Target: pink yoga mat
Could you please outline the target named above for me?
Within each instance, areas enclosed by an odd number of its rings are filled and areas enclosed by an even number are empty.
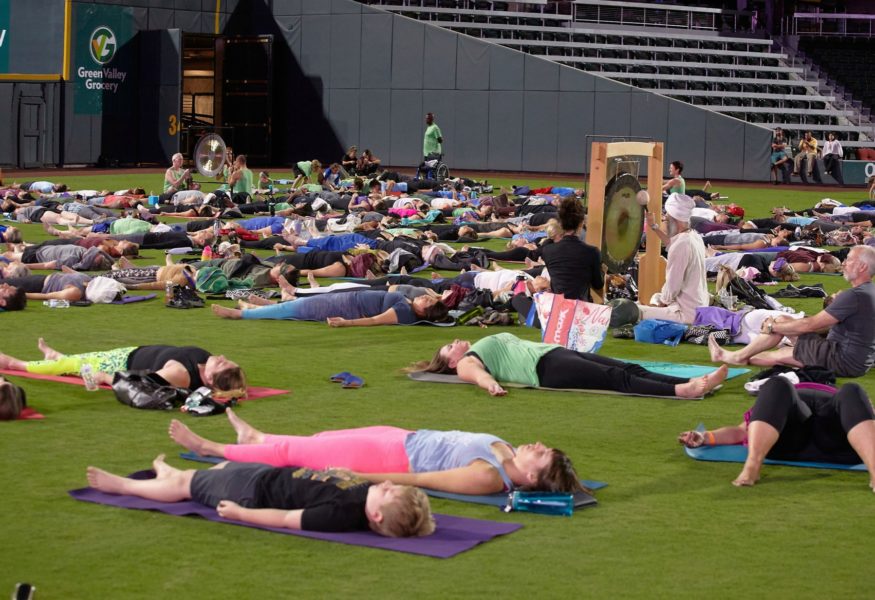
[[[42,380],[71,384],[81,386],[85,386],[83,381],[79,376],[57,375],[46,375],[6,369],[0,369],[0,374]],[[288,390],[265,387],[251,386],[248,389],[248,397],[240,401],[250,400],[289,393],[292,393]],[[103,389],[112,390],[111,386],[104,384],[100,386]]]

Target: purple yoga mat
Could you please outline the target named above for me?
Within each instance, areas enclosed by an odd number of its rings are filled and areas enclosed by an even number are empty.
[[[479,544],[520,529],[523,525],[435,514],[436,530],[432,535],[418,538],[389,538],[370,532],[330,533],[292,530],[255,525],[221,518],[214,509],[192,501],[169,503],[150,500],[137,497],[104,493],[89,487],[69,491],[70,495],[77,500],[137,510],[155,510],[174,516],[196,515],[212,521],[257,528],[279,533],[330,541],[441,558],[448,558],[472,548]],[[154,471],[148,470],[134,473],[129,476],[134,479],[148,479],[154,477]]]
[[[157,294],[151,293],[153,294],[141,295],[126,295],[122,297],[122,299],[113,301],[112,304],[126,304],[148,300],[152,299],[157,297]]]

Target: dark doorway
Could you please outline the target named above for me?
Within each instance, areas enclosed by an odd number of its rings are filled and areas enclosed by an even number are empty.
[[[223,37],[219,42],[222,66],[219,120],[222,126],[233,130],[233,140],[225,142],[232,143],[237,154],[246,154],[250,165],[269,165],[273,158],[271,148],[272,124],[272,106],[271,95],[273,80],[273,35]]]

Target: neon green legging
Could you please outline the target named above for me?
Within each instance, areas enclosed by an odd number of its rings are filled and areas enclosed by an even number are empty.
[[[61,358],[53,360],[31,361],[26,363],[26,370],[31,373],[51,375],[79,374],[83,365],[88,364],[97,372],[102,372],[110,374],[127,369],[127,362],[129,355],[138,347],[125,347],[110,350],[78,354],[66,355]]]

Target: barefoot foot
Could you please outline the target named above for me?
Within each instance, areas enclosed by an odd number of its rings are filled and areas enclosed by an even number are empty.
[[[223,318],[234,319],[241,319],[241,310],[235,309],[227,308],[217,304],[213,304],[211,307],[212,312],[216,315]]]
[[[728,373],[728,366],[725,364],[704,376],[706,389],[706,393],[710,392],[723,383],[727,377]]]
[[[175,442],[189,450],[200,454],[204,453],[205,446],[207,445],[207,440],[196,434],[180,421],[173,419],[170,424],[168,431],[170,436]]]
[[[176,469],[171,468],[165,461],[166,455],[162,453],[160,454],[153,460],[152,465],[153,469],[156,473],[156,477],[160,479]]]
[[[256,429],[240,418],[233,410],[229,408],[225,411],[229,421],[237,434],[237,444],[261,444],[264,440],[264,433]]]
[[[38,348],[43,354],[45,360],[56,360],[63,357],[63,354],[55,350],[50,347],[45,343],[44,338],[40,337],[38,340]]]
[[[320,287],[320,285],[317,280],[316,276],[311,272],[310,271],[307,275],[307,279],[310,287],[312,288],[316,288]]]
[[[110,493],[119,494],[123,493],[124,483],[124,478],[113,474],[93,466],[88,466],[86,474],[89,485],[93,488],[103,492]]]

